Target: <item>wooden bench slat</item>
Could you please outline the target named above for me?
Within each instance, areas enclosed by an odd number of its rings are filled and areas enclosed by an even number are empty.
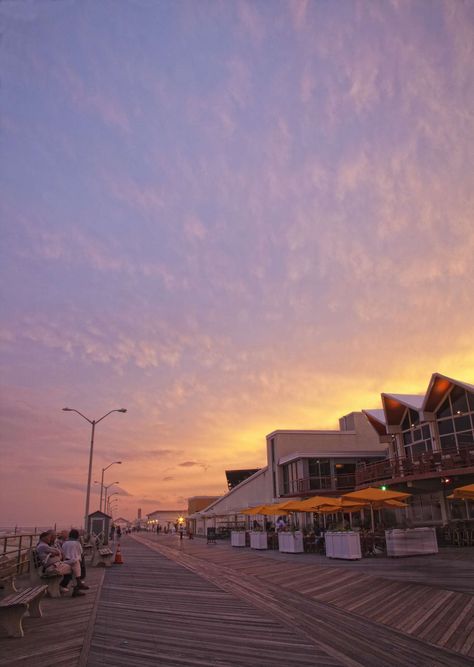
[[[20,604],[27,604],[38,596],[43,594],[47,589],[47,585],[40,585],[42,586],[30,587],[18,593],[13,594],[6,597],[0,600],[0,607],[4,607],[9,606]]]

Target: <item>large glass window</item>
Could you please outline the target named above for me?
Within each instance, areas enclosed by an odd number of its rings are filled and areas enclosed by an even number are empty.
[[[415,411],[407,408],[402,424],[402,435],[406,457],[410,460],[419,459],[423,453],[432,451],[432,441],[430,428],[428,424],[420,424],[419,414]]]
[[[297,486],[298,475],[297,474],[297,465],[296,460],[283,466],[282,472],[283,474],[283,484],[284,494],[295,493],[298,491]]]
[[[441,446],[443,450],[458,450],[466,448],[471,448],[474,444],[474,394],[465,390],[460,387],[454,387],[447,397],[443,401],[436,413],[440,438]]]
[[[324,459],[308,458],[308,465],[310,490],[327,489],[331,488],[331,468],[329,459]]]

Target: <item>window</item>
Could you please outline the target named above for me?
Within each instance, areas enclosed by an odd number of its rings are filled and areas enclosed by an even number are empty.
[[[419,415],[416,411],[407,408],[402,424],[402,436],[406,455],[409,460],[418,459],[423,453],[432,451],[432,446],[431,431],[429,425],[420,423]]]
[[[283,480],[283,490],[284,494],[292,493],[296,493],[298,491],[297,486],[297,464],[295,461],[282,466]]]
[[[465,391],[463,388],[455,386],[447,396],[436,413],[441,445],[442,450],[459,450],[467,447],[471,447],[474,443],[474,393]]]
[[[308,463],[309,485],[311,490],[326,489],[331,488],[331,468],[329,459],[323,459],[309,458]]]

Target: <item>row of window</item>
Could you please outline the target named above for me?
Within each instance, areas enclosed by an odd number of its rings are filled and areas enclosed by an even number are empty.
[[[448,450],[468,448],[474,445],[474,394],[466,391],[459,387],[454,387],[436,412],[441,449]],[[407,458],[411,460],[417,458],[424,453],[433,451],[433,445],[432,436],[429,425],[420,423],[419,413],[412,409],[407,409],[402,424],[402,438]]]

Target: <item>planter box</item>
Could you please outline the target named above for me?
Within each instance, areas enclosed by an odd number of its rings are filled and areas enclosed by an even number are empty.
[[[250,531],[250,547],[254,549],[268,549],[267,532],[265,531]]]
[[[426,528],[404,529],[395,529],[385,531],[387,550],[387,556],[392,557],[431,554],[438,553],[438,546],[435,528]]]
[[[330,558],[346,559],[353,560],[362,558],[360,539],[359,533],[350,531],[345,532],[326,532],[325,536],[326,556]]]
[[[304,553],[303,539],[303,535],[301,531],[296,531],[295,533],[291,532],[278,532],[278,544],[280,552],[291,553]]]
[[[231,534],[231,546],[236,547],[245,547],[246,545],[246,532],[244,531],[232,531]]]

